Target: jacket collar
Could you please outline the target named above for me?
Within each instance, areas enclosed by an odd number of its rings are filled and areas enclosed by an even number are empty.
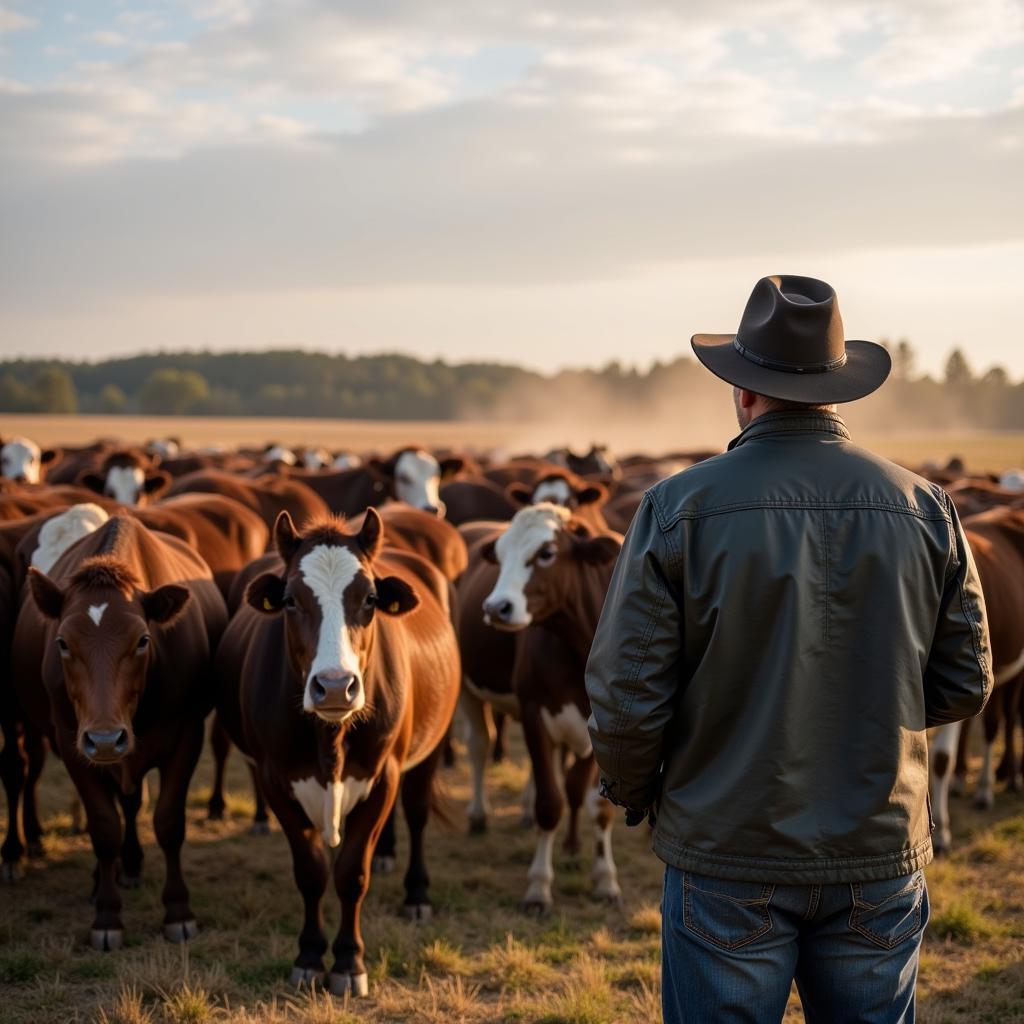
[[[836,413],[824,411],[780,411],[763,414],[756,419],[727,445],[730,451],[752,439],[778,434],[793,433],[830,434],[849,440],[851,436],[841,416]]]

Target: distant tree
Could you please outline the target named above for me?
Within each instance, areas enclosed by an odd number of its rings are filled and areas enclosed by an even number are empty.
[[[36,399],[27,387],[12,372],[6,372],[0,379],[0,410],[7,412],[27,412],[36,411]]]
[[[103,389],[98,397],[97,408],[99,412],[107,414],[120,414],[124,412],[128,403],[127,395],[116,385],[108,384]]]
[[[912,380],[916,372],[917,354],[908,339],[902,338],[890,350],[893,363],[892,375],[896,380],[907,381]]]
[[[946,362],[944,374],[945,383],[949,386],[955,388],[962,388],[973,381],[973,373],[967,360],[961,350],[957,348],[952,351]]]
[[[998,366],[994,366],[985,372],[981,379],[981,383],[987,387],[992,388],[1002,388],[1007,387],[1010,383],[1009,376],[1005,368]]]
[[[35,393],[39,411],[60,414],[72,414],[78,411],[78,403],[75,385],[68,371],[59,367],[48,367],[40,372],[35,378],[32,389]]]
[[[139,393],[139,410],[144,413],[171,415],[181,415],[187,413],[192,407],[206,399],[210,389],[205,378],[194,370],[180,370],[172,368],[165,368],[153,372],[144,383]]]

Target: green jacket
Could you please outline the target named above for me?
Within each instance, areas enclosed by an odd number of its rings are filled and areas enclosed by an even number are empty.
[[[975,716],[982,710],[992,686],[988,625],[977,570],[951,502],[939,487],[852,444],[841,417],[823,412],[782,412],[760,416],[731,443],[727,452],[664,480],[647,492],[627,535],[614,573],[587,666],[586,684],[593,710],[590,729],[605,795],[622,806],[657,810],[652,846],[660,858],[682,869],[730,879],[782,883],[827,883],[884,879],[910,873],[929,862],[932,854],[926,728]]]

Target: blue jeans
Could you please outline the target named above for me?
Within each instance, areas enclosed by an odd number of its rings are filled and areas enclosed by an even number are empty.
[[[930,912],[923,872],[884,881],[815,885],[791,885],[730,881],[691,873],[669,866],[665,871],[662,932],[663,944],[662,1000],[665,1024],[774,1024],[782,1019],[795,978],[806,1019],[811,1024],[913,1024],[920,943]]]

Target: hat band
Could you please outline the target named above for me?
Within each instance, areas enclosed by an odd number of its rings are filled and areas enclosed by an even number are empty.
[[[767,358],[743,346],[737,335],[733,341],[733,346],[742,357],[747,360],[768,369],[792,373],[820,373],[834,370],[846,364],[847,360],[847,354],[845,349],[841,356],[825,362],[809,364],[798,364]]]

